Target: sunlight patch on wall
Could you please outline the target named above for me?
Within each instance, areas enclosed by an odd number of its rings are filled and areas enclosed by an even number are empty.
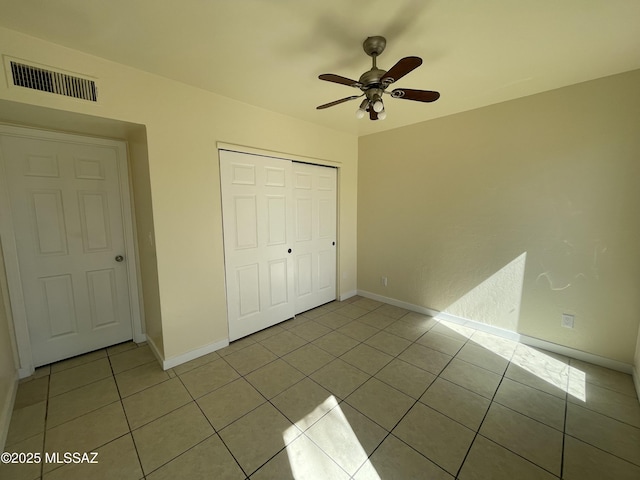
[[[521,302],[526,259],[526,251],[442,311],[443,313],[493,326],[517,333]]]

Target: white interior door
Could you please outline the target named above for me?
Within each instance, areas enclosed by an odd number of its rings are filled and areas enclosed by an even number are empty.
[[[300,313],[336,299],[336,168],[293,162],[295,241],[295,313]]]
[[[131,300],[129,290],[119,169],[126,165],[126,159],[120,158],[126,150],[113,147],[50,139],[37,139],[2,134],[0,144],[10,202],[19,269],[34,366],[42,365],[131,339],[132,335]]]
[[[229,329],[229,340],[235,340],[294,316],[294,290],[292,202],[291,197],[292,166],[290,161],[220,150],[220,163],[226,276]]]

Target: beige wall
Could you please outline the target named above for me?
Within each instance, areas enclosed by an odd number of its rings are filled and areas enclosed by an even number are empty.
[[[629,364],[633,363],[640,316],[640,189],[637,184],[640,178],[640,71],[634,71],[370,136],[359,138],[358,205],[358,289],[432,309],[440,310]],[[560,327],[561,313],[575,314],[575,329]],[[380,276],[388,276],[388,287],[381,287]]]
[[[100,105],[90,105],[85,102],[18,88],[9,88],[0,81],[0,101],[7,100],[18,106],[16,115],[23,111],[34,112],[21,122],[37,124],[39,112],[76,113],[144,126],[144,134],[138,129],[127,136],[132,154],[132,170],[140,255],[142,265],[148,334],[168,359],[227,338],[218,159],[216,145],[217,141],[336,162],[340,168],[339,255],[340,294],[356,290],[356,227],[357,137],[316,126],[117,64],[61,47],[5,29],[0,29],[0,53],[69,71],[82,73],[98,78]]]

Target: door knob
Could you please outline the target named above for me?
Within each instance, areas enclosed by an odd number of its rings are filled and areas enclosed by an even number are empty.
[[[124,260],[124,256],[120,255],[117,255],[115,258],[116,262],[123,262]]]
[[[291,253],[292,251],[292,250],[290,247],[288,250],[288,253]]]

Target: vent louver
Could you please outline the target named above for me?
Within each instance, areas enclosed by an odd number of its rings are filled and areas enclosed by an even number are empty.
[[[11,72],[14,85],[37,90],[71,97],[90,101],[97,102],[97,94],[96,83],[92,80],[29,65],[11,61]]]

